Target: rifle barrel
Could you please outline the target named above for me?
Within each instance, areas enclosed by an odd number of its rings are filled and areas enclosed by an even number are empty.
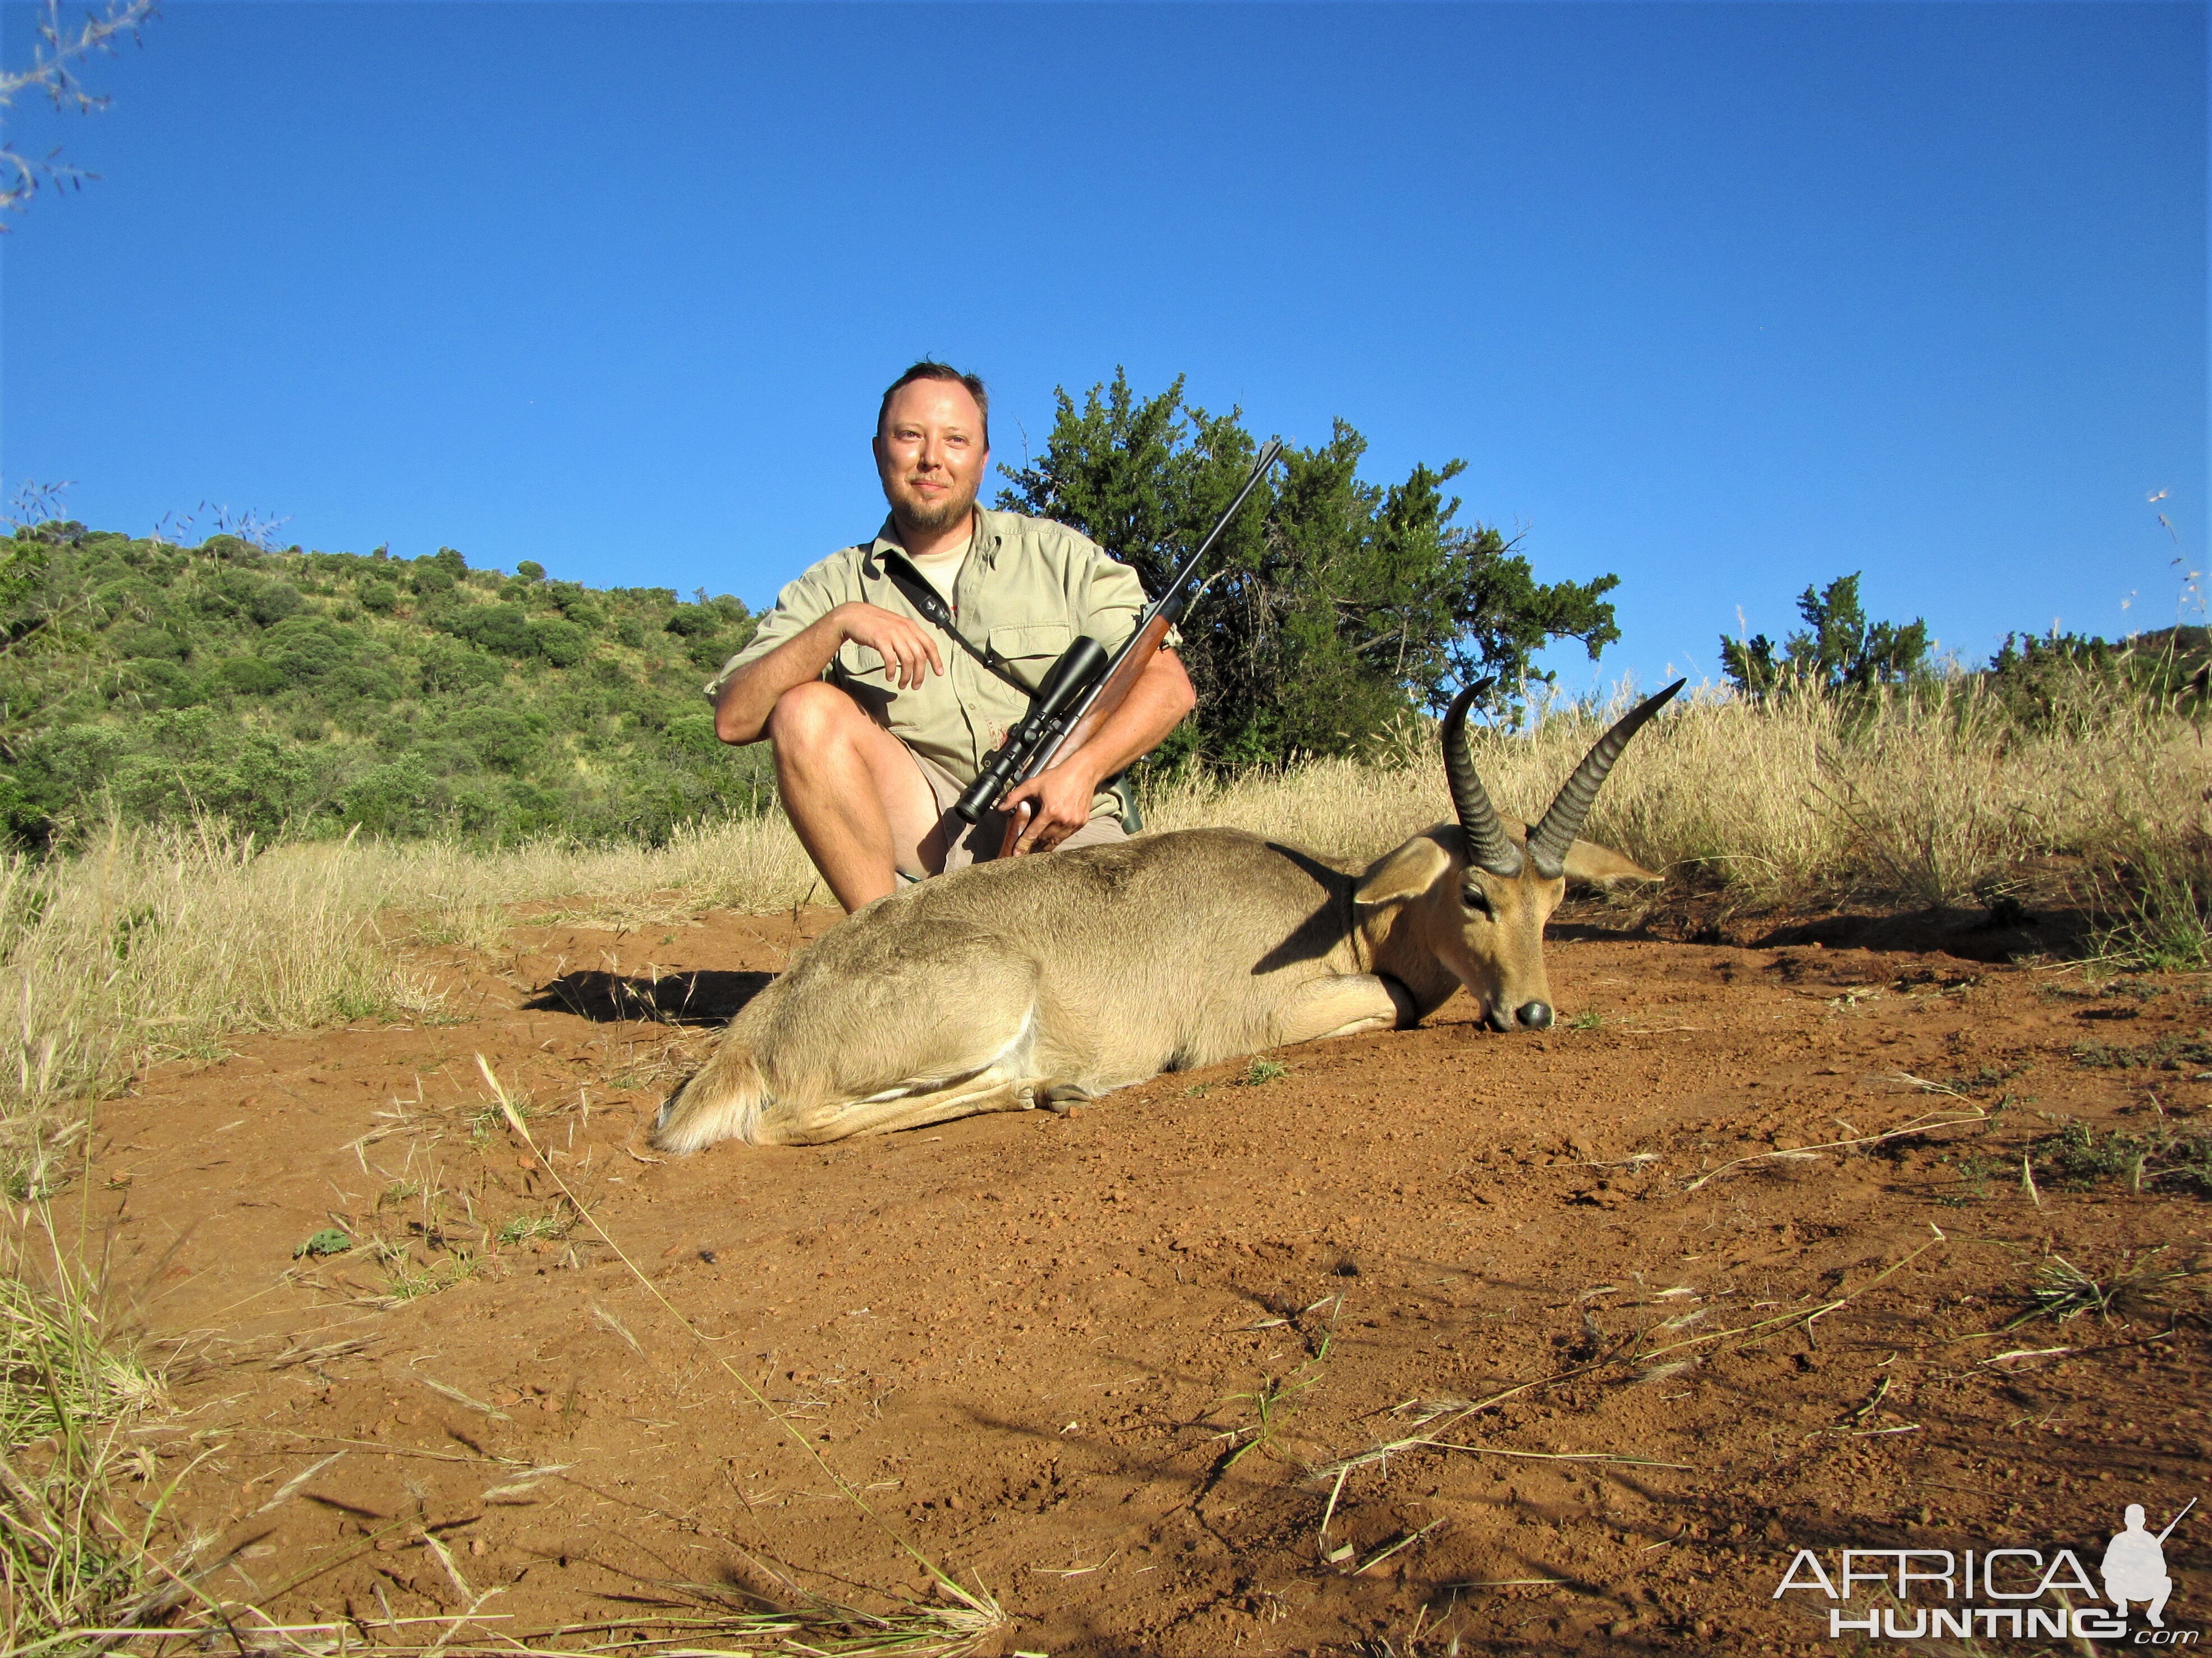
[[[2193,1497],[2174,1517],[2162,1531],[2156,1534],[2156,1540],[2160,1545],[2189,1511],[2196,1505],[2197,1498]]]
[[[1248,498],[1282,452],[1281,440],[1271,438],[1261,451],[1251,472],[1206,538],[1177,570],[1153,605],[1154,610],[1164,607],[1183,588],[1193,571],[1225,531]]]

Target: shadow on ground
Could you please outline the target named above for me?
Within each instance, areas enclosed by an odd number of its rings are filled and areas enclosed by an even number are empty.
[[[539,987],[525,1005],[532,1011],[564,1011],[599,1023],[641,1020],[682,1025],[708,1025],[726,1023],[771,982],[775,975],[765,972],[702,969],[650,978],[619,975],[602,970],[580,970],[564,974]]]

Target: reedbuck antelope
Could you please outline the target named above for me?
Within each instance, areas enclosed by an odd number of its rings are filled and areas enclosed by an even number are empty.
[[[1472,763],[1463,724],[1477,686],[1455,697],[1441,727],[1444,762],[1458,820],[1419,834],[1362,872],[1237,829],[1198,829],[963,869],[869,904],[805,947],[732,1022],[714,1057],[663,1106],[653,1137],[661,1149],[684,1153],[732,1137],[758,1144],[811,1144],[930,1124],[967,1114],[1080,1101],[1154,1077],[1286,1044],[1418,1023],[1464,985],[1492,1029],[1544,1029],[1553,1020],[1541,936],[1567,879],[1658,878],[1616,853],[1575,839],[1600,786],[1633,733],[1681,688],[1680,681],[1637,706],[1593,746],[1532,830],[1499,817]]]

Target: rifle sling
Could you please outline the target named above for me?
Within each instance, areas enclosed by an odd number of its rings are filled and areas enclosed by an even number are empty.
[[[1038,687],[1024,683],[995,652],[973,642],[957,629],[943,596],[902,554],[888,550],[878,556],[886,577],[921,616],[946,635],[983,668],[1026,698],[1035,698]]]
[[[1026,697],[1034,699],[1039,688],[1024,683],[994,653],[969,641],[954,626],[948,606],[939,592],[902,554],[888,550],[878,556],[886,577],[920,615],[950,637],[986,670]],[[1101,780],[1100,788],[1116,796],[1123,806],[1121,819],[1126,832],[1136,834],[1143,826],[1133,791],[1126,783],[1124,773]]]

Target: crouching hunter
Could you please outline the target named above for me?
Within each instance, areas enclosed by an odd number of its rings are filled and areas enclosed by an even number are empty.
[[[753,640],[711,683],[718,737],[734,745],[769,739],[783,806],[823,879],[848,913],[908,882],[997,856],[1013,813],[1016,855],[1122,838],[1130,805],[1119,774],[1164,738],[1195,703],[1188,677],[1172,649],[1160,650],[1089,742],[1008,793],[970,827],[951,807],[1027,708],[1045,672],[1079,635],[1090,635],[1111,653],[1133,633],[1146,599],[1135,574],[1079,533],[1056,523],[976,506],[988,465],[988,395],[980,379],[927,361],[902,374],[883,397],[872,450],[890,515],[873,541],[830,555],[783,588]],[[949,632],[925,619],[930,595],[915,583],[926,581],[951,611]]]

